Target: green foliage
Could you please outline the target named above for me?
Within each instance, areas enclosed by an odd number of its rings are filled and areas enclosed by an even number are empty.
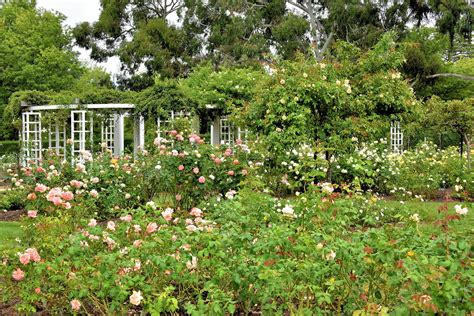
[[[394,117],[403,117],[413,110],[417,104],[412,91],[397,70],[403,64],[403,53],[396,49],[392,34],[386,34],[372,50],[365,54],[361,54],[352,62],[347,52],[355,50],[351,45],[340,46],[337,50],[342,55],[340,64],[336,59],[331,63],[315,63],[310,60],[299,59],[292,62],[284,61],[274,66],[272,75],[262,80],[255,97],[243,111],[237,110],[236,115],[259,135],[264,136],[263,140],[267,145],[269,151],[278,155],[306,143],[312,146],[318,145],[331,151],[344,149],[346,140],[363,129],[366,135],[376,129],[367,127],[373,125],[378,120],[388,120]]]
[[[227,112],[240,109],[253,99],[259,82],[266,77],[262,70],[256,70],[244,68],[223,68],[219,71],[214,71],[209,64],[197,68],[191,73],[189,77],[181,81],[180,88],[186,96],[196,104],[200,110],[210,106]]]
[[[437,78],[431,90],[433,94],[438,96],[445,100],[461,100],[474,97],[474,81],[462,80],[458,78]],[[440,72],[445,73],[452,73],[470,76],[474,76],[474,58],[462,58],[454,62],[443,66]]]
[[[23,5],[17,1],[3,5],[0,9],[0,53],[2,57],[0,64],[0,104],[6,104],[9,97],[13,92],[26,89],[35,90],[49,90],[58,91],[71,88],[77,78],[82,74],[83,70],[70,45],[70,36],[62,29],[61,22],[65,18],[48,11],[40,11],[32,5]]]
[[[168,117],[170,111],[180,111],[193,112],[195,108],[193,100],[188,96],[182,92],[176,80],[168,79],[164,79],[157,78],[153,86],[141,91],[138,96],[137,95],[135,113],[139,113],[147,117],[151,117],[155,118],[160,117]]]
[[[20,147],[19,146],[19,142],[17,141],[0,141],[0,156],[7,154],[13,154],[19,152]]]
[[[0,286],[2,290],[9,289],[3,299],[18,301],[17,310],[32,310],[47,307],[49,312],[70,313],[73,298],[81,302],[80,311],[94,314],[99,312],[112,313],[142,312],[151,313],[178,312],[194,314],[245,314],[256,312],[275,314],[359,313],[365,311],[401,313],[438,312],[461,313],[472,309],[470,298],[471,277],[469,262],[470,242],[450,228],[458,221],[468,221],[472,215],[458,215],[447,205],[440,208],[435,222],[422,223],[421,215],[402,205],[381,204],[373,197],[355,196],[351,199],[315,189],[289,201],[245,189],[232,199],[213,203],[203,209],[203,218],[183,213],[188,223],[167,221],[149,208],[126,211],[130,218],[96,225],[88,225],[89,218],[74,218],[64,211],[60,217],[41,217],[24,220],[26,238],[20,253],[28,247],[36,249],[42,260],[20,264],[16,249],[5,254],[8,261],[1,273],[5,280]],[[18,267],[26,272],[24,279],[16,282],[10,277]],[[132,299],[132,293],[140,291],[142,298],[137,301]],[[432,233],[424,233],[423,226],[429,226]]]

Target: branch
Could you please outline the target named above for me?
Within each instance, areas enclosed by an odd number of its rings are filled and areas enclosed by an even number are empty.
[[[474,80],[474,76],[465,75],[452,73],[437,73],[439,74],[435,74],[427,76],[425,77],[428,79],[440,77],[451,77],[460,79],[464,80],[468,80],[472,81]]]
[[[322,57],[328,48],[333,38],[334,34],[334,33],[332,30],[331,32],[326,40],[326,41],[322,49],[321,48],[320,56],[318,57],[322,58]]]
[[[308,8],[305,7],[301,5],[296,2],[292,1],[287,1],[289,4],[294,6],[306,13],[309,14],[309,12]]]

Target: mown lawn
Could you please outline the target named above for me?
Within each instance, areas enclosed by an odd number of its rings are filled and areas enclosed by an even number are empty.
[[[1,222],[0,220],[0,252],[11,247],[16,243],[15,239],[17,238],[21,238],[22,237],[22,233],[21,224],[18,222]]]
[[[417,201],[408,201],[401,203],[400,201],[392,200],[385,200],[380,202],[381,204],[391,208],[406,208],[413,214],[418,213],[421,218],[421,222],[420,229],[425,233],[433,233],[440,230],[438,226],[434,225],[440,217],[438,209],[444,205],[447,205],[449,214],[456,214],[454,211],[454,206],[458,204],[465,206],[469,209],[467,215],[461,217],[462,220],[449,222],[452,231],[460,235],[464,235],[467,239],[470,236],[474,236],[474,203],[458,202],[460,201],[452,202],[435,202],[429,201],[425,202]]]

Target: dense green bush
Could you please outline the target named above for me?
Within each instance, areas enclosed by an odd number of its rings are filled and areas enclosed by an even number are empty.
[[[19,141],[0,141],[0,156],[17,153],[19,152],[20,146]]]

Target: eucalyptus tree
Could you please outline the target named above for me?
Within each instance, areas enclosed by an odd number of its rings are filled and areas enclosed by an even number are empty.
[[[185,35],[175,22],[178,11],[183,8],[183,1],[179,0],[101,0],[101,13],[97,22],[93,23],[84,22],[74,27],[74,35],[78,45],[87,49],[91,49],[91,58],[98,61],[103,61],[112,56],[118,56],[122,64],[122,70],[131,75],[144,71],[149,74],[158,73],[164,76],[175,76],[183,72],[188,66],[188,56],[192,56],[195,43],[191,40],[186,38]]]

